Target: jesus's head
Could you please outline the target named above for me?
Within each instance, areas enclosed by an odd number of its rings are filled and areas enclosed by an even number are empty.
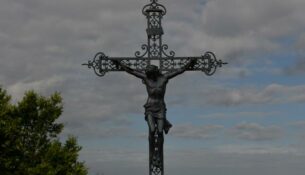
[[[154,80],[158,78],[159,75],[160,77],[161,73],[158,67],[154,65],[148,65],[146,68],[145,72],[146,76],[150,79],[154,79]]]

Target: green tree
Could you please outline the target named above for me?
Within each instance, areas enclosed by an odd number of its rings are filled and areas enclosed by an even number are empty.
[[[32,91],[27,92],[21,101],[16,104],[11,104],[11,97],[0,86],[0,174],[3,175],[83,175],[87,174],[87,169],[83,162],[78,161],[78,154],[81,148],[77,143],[76,138],[71,136],[63,143],[60,142],[58,136],[63,129],[63,124],[54,122],[61,116],[63,108],[62,99],[59,93],[55,93],[49,97],[43,97]]]

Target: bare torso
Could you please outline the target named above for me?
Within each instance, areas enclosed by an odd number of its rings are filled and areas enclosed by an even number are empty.
[[[164,99],[165,94],[166,90],[166,86],[168,82],[168,79],[162,75],[161,75],[155,80],[147,78],[144,79],[144,83],[145,83],[148,95],[148,98],[146,103],[144,106],[146,110],[146,112],[156,113],[159,112],[165,112],[166,109]]]

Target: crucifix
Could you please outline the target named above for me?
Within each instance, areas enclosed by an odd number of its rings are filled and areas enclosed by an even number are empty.
[[[162,43],[162,35],[164,34],[162,26],[162,18],[167,12],[165,7],[156,0],[149,0],[151,2],[143,7],[142,12],[147,18],[147,27],[146,31],[147,35],[147,44],[143,44],[141,48],[143,50],[135,52],[135,57],[108,57],[102,52],[97,53],[93,59],[84,64],[90,69],[93,69],[96,75],[102,77],[108,72],[115,71],[124,71],[142,80],[142,81],[146,86],[148,97],[146,104],[144,105],[145,111],[145,119],[148,125],[149,131],[149,175],[164,175],[164,165],[163,152],[164,134],[168,133],[172,125],[166,118],[166,106],[164,101],[164,97],[166,90],[166,86],[169,80],[186,71],[201,71],[210,76],[214,74],[217,68],[227,63],[217,60],[215,54],[209,51],[205,52],[202,56],[194,57],[195,56],[183,57],[175,57],[175,52],[171,51],[168,52],[168,45]],[[151,64],[153,61],[157,61],[158,65]]]

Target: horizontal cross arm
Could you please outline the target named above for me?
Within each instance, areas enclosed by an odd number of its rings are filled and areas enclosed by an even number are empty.
[[[187,65],[187,64],[190,60],[194,59],[196,60],[196,64],[194,66],[190,67],[187,68],[186,71],[201,71],[205,73],[205,74],[209,76],[213,75],[216,71],[218,67],[222,67],[223,65],[228,64],[220,60],[218,60],[213,52],[206,52],[203,56],[197,57],[171,57],[166,59],[162,59],[160,62],[160,66],[162,71],[174,71]]]
[[[128,57],[109,57],[104,54],[105,53],[100,52],[98,53],[97,53],[93,59],[94,60],[89,60],[88,63],[81,64],[87,66],[88,66],[89,69],[93,69],[96,75],[100,76],[104,76],[107,72],[114,71],[124,71],[121,67],[114,64],[113,60],[120,60],[124,64],[129,67],[136,70],[140,71],[144,71],[145,69],[149,64],[149,60],[144,58]]]
[[[89,69],[93,69],[96,75],[100,76],[104,76],[107,72],[116,71],[125,71],[121,67],[114,64],[113,60],[119,60],[125,65],[135,70],[139,71],[144,72],[147,66],[151,64],[151,60],[158,60],[160,63],[160,71],[165,72],[171,71],[175,71],[187,65],[190,60],[196,60],[196,64],[191,67],[187,67],[186,71],[203,71],[207,75],[213,75],[218,67],[222,67],[223,64],[228,64],[216,59],[215,55],[211,52],[206,52],[203,56],[197,57],[174,57],[158,58],[150,59],[152,58],[122,57],[107,57],[104,53],[100,52],[95,55],[94,59],[88,61],[88,63],[81,64],[89,67]]]

